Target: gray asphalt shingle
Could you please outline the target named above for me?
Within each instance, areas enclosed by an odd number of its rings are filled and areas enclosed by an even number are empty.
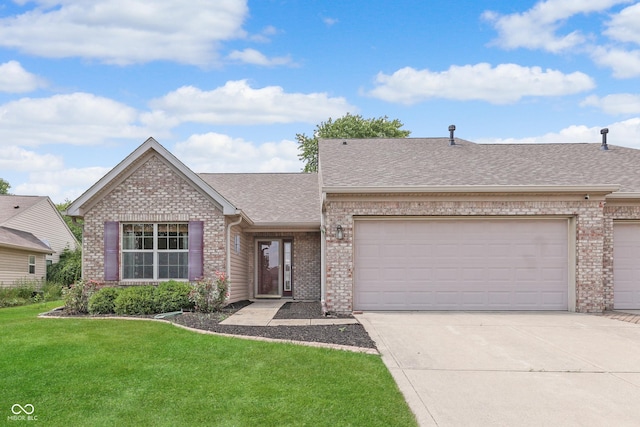
[[[640,192],[640,150],[625,147],[609,145],[609,151],[600,151],[600,143],[477,144],[456,138],[456,146],[449,146],[449,138],[406,138],[408,139],[323,140],[319,142],[320,165],[324,187],[362,187],[488,185],[594,185],[619,184],[621,192]]]
[[[243,210],[256,224],[277,223],[320,223],[320,199],[317,174],[313,173],[204,173],[199,175],[202,179],[238,208]]]

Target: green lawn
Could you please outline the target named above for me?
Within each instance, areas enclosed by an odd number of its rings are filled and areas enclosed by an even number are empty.
[[[47,303],[0,310],[0,424],[62,426],[100,425],[105,426],[176,426],[180,425],[265,426],[305,425],[312,426],[416,426],[415,420],[379,356],[283,344],[261,342],[199,334],[158,322],[80,319],[37,319],[36,314],[61,304]],[[26,423],[10,418],[13,404],[32,404],[37,422]]]

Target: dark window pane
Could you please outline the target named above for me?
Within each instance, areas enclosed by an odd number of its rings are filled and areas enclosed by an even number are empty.
[[[159,266],[158,271],[158,278],[162,279],[166,279],[169,278],[169,273],[168,275],[169,269],[167,266]]]

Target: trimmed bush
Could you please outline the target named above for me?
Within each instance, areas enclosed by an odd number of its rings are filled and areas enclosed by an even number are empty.
[[[93,294],[89,300],[88,307],[89,314],[110,314],[115,312],[115,301],[120,291],[118,288],[110,287],[106,287]]]
[[[156,313],[158,312],[156,304],[155,293],[155,287],[147,285],[143,286],[132,286],[127,288],[123,288],[119,293],[114,302],[114,313],[122,315],[143,315]]]
[[[192,288],[188,282],[180,282],[172,280],[171,281],[160,283],[155,292],[156,306],[158,311],[163,313],[177,311],[184,309],[190,309],[193,307],[193,303],[188,299]]]

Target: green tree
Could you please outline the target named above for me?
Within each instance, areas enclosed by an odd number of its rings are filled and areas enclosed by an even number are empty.
[[[0,194],[8,194],[8,191],[11,186],[7,181],[1,178],[0,179]]]
[[[56,204],[56,207],[61,214],[66,223],[78,241],[82,243],[82,227],[81,223],[76,222],[74,223],[71,217],[63,214],[72,202],[67,199],[62,203]]]
[[[326,122],[321,122],[316,128],[312,137],[302,134],[296,134],[296,139],[300,153],[298,157],[305,162],[303,172],[316,172],[318,165],[318,138],[404,138],[410,135],[411,131],[399,129],[404,125],[397,119],[389,120],[387,116],[376,118],[365,119],[360,115],[352,115],[348,112],[346,115],[333,121],[330,117]]]

